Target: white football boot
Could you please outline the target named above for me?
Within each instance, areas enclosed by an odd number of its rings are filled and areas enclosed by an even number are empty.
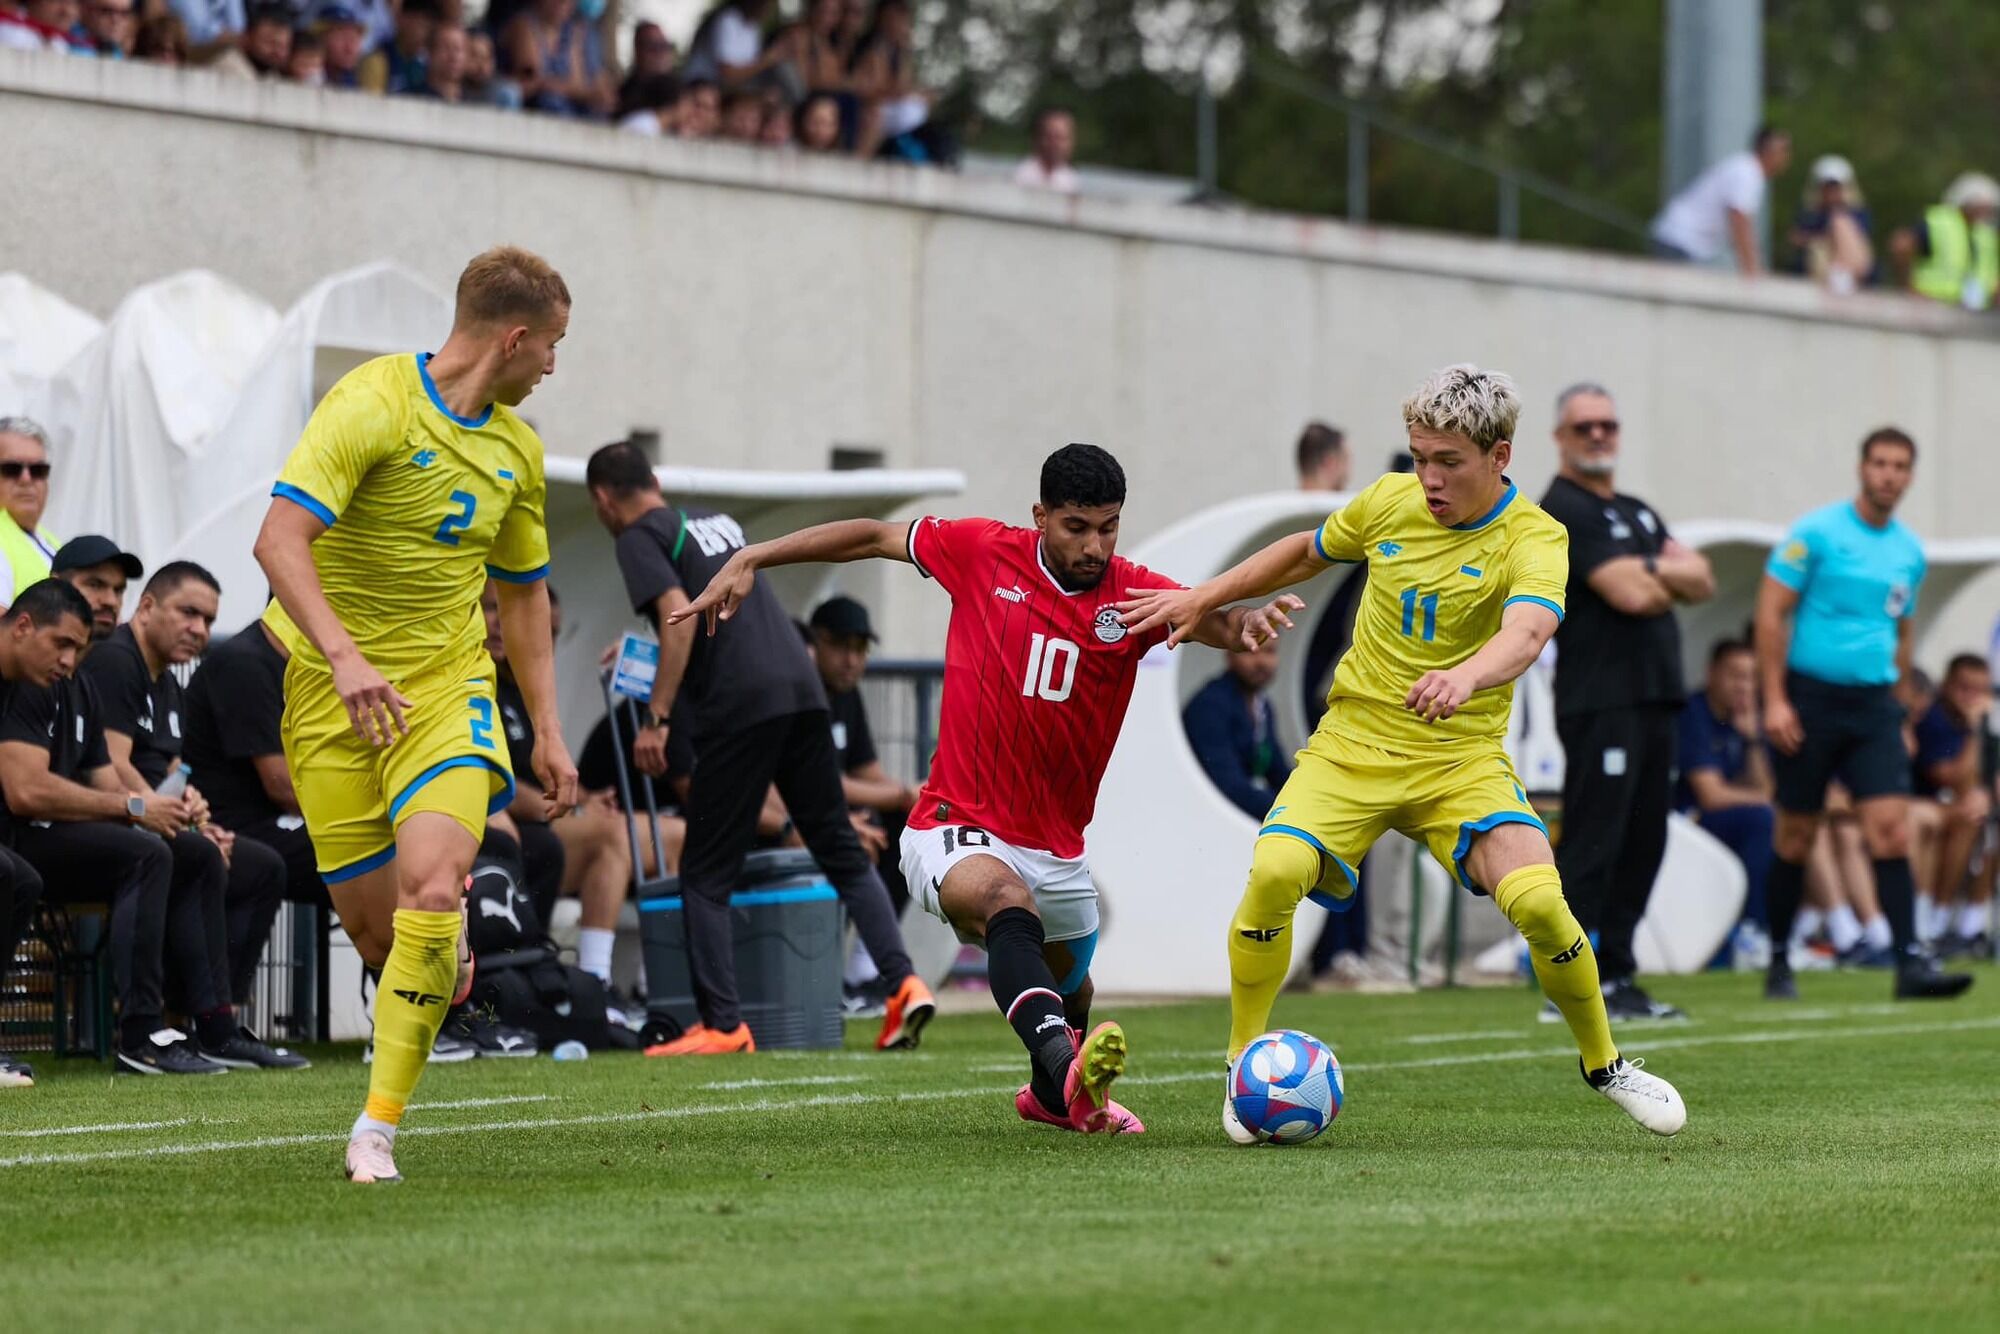
[[[1225,1093],[1222,1109],[1222,1127],[1231,1141],[1239,1145],[1255,1145],[1258,1138],[1242,1123],[1234,1109],[1232,1096],[1233,1084],[1231,1063],[1225,1061]]]
[[[1666,1081],[1645,1071],[1643,1058],[1629,1061],[1620,1057],[1604,1070],[1596,1073],[1585,1072],[1586,1082],[1649,1131],[1662,1136],[1674,1136],[1684,1128],[1687,1116],[1685,1104],[1675,1088]]]
[[[345,1170],[347,1178],[356,1184],[381,1184],[396,1183],[402,1180],[393,1160],[391,1142],[387,1136],[376,1130],[364,1130],[352,1138],[346,1147]]]

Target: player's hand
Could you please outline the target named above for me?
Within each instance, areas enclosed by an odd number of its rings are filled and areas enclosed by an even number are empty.
[[[1427,672],[1412,686],[1406,696],[1405,707],[1411,709],[1428,723],[1449,719],[1474,693],[1471,677],[1460,668]]]
[[[332,666],[332,678],[335,689],[347,711],[356,734],[374,747],[385,747],[407,734],[409,729],[403,713],[412,704],[364,658],[357,655]]]
[[[232,865],[233,851],[236,838],[234,833],[211,823],[203,823],[200,829],[201,834],[215,845],[220,853],[226,869]]]
[[[541,785],[543,798],[547,804],[547,820],[554,820],[567,813],[577,804],[579,788],[578,772],[563,740],[553,729],[539,729],[536,735],[531,762],[535,775]]]
[[[1764,734],[1772,746],[1782,754],[1789,755],[1796,754],[1805,739],[1802,724],[1788,699],[1778,698],[1766,702],[1764,712]]]
[[[144,813],[137,822],[140,826],[169,840],[187,829],[189,823],[187,803],[180,796],[165,796],[155,793],[144,797]]]
[[[865,853],[871,861],[878,859],[888,846],[887,833],[861,813],[850,811],[850,820]]]
[[[667,750],[668,726],[643,726],[636,734],[633,745],[633,754],[636,767],[643,773],[655,777],[664,776],[667,771]]]
[[[677,625],[698,615],[704,618],[707,634],[715,634],[719,622],[730,620],[736,609],[752,593],[756,571],[755,563],[747,557],[747,549],[739,549],[710,580],[701,595],[667,617],[668,625]]]
[[[1210,609],[1204,604],[1202,594],[1194,589],[1127,588],[1125,599],[1113,605],[1128,633],[1142,634],[1162,628],[1170,630],[1166,642],[1170,650],[1182,642]]]
[[[189,811],[189,824],[204,827],[211,825],[212,814],[209,804],[199,791],[190,784],[182,790],[183,799],[187,802]]]
[[[1244,651],[1254,650],[1266,643],[1277,641],[1282,631],[1296,628],[1290,614],[1303,610],[1306,605],[1301,597],[1290,594],[1283,594],[1264,606],[1247,610],[1241,626],[1240,648]]]

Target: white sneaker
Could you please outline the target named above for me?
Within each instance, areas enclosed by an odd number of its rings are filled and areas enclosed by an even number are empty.
[[[1661,1136],[1672,1136],[1682,1131],[1687,1117],[1685,1104],[1673,1086],[1662,1079],[1643,1070],[1644,1058],[1629,1061],[1621,1057],[1603,1072],[1594,1075],[1586,1072],[1585,1077],[1591,1086],[1648,1130]]]
[[[396,1183],[402,1180],[393,1161],[390,1139],[377,1130],[364,1130],[348,1142],[345,1157],[345,1172],[348,1179],[357,1184],[381,1184]]]
[[[1240,1120],[1233,1107],[1232,1093],[1231,1064],[1225,1063],[1225,1094],[1222,1109],[1222,1126],[1230,1140],[1239,1145],[1253,1145],[1258,1142],[1256,1136]]]

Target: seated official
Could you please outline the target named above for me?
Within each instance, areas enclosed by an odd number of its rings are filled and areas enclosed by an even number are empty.
[[[1275,710],[1266,692],[1277,674],[1277,644],[1272,640],[1254,651],[1227,654],[1225,671],[1210,681],[1190,699],[1183,712],[1183,723],[1199,764],[1224,796],[1253,819],[1262,822],[1276,794],[1291,772],[1291,761],[1277,737]]]
[[[1919,715],[1914,727],[1912,765],[1913,790],[1912,815],[1918,888],[1917,927],[1919,936],[1935,943],[1940,954],[1957,955],[1986,934],[1986,907],[1969,893],[1972,861],[1993,808],[1990,790],[1994,742],[1985,727],[1993,702],[1993,683],[1989,665],[1977,655],[1961,654],[1951,659],[1934,701]]]
[[[286,887],[286,865],[280,853],[219,823],[182,764],[186,714],[182,686],[170,668],[195,660],[206,649],[219,603],[219,586],[210,572],[190,562],[172,562],[158,570],[146,584],[132,619],[88,652],[79,670],[99,699],[107,749],[113,770],[125,789],[144,794],[179,791],[202,835],[215,845],[226,867],[226,955],[222,985],[234,1006],[246,1005]],[[226,1048],[209,1051],[211,1058],[239,1068],[297,1069],[310,1065],[304,1057],[266,1044],[244,1030]]]
[[[149,1074],[214,1074],[227,1070],[203,1051],[230,1052],[240,1031],[226,996],[225,870],[218,849],[192,829],[195,811],[183,797],[127,791],[111,767],[94,691],[78,677],[59,672],[49,686],[10,683],[0,718],[0,798],[13,847],[40,872],[51,902],[109,902],[109,951],[120,1010],[117,1056],[120,1070]],[[36,636],[74,659],[88,643],[89,604],[68,584],[52,578],[29,587],[13,603],[7,634],[17,641]],[[166,1023],[165,969],[171,961],[197,1028],[193,1039]]]
[[[1748,643],[1723,639],[1712,648],[1704,690],[1690,697],[1678,725],[1678,808],[1731,849],[1745,868],[1748,884],[1744,918],[1762,926],[1766,921],[1765,890],[1773,858],[1775,784],[1766,746],[1761,736],[1754,651]]]

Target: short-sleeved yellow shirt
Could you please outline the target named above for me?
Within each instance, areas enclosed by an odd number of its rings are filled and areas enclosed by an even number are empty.
[[[1324,727],[1392,751],[1470,740],[1497,741],[1505,736],[1513,692],[1512,683],[1477,693],[1449,719],[1428,724],[1403,706],[1409,688],[1426,671],[1456,667],[1497,633],[1506,606],[1531,601],[1562,617],[1568,568],[1566,529],[1509,483],[1491,512],[1465,525],[1446,526],[1429,512],[1421,483],[1413,474],[1389,474],[1327,518],[1313,540],[1322,560],[1368,564],[1367,585],[1356,618],[1353,641],[1336,668]]]
[[[485,629],[478,602],[487,576],[525,583],[546,577],[549,563],[543,449],[537,435],[505,405],[491,404],[476,418],[457,417],[445,406],[427,372],[428,354],[402,354],[369,360],[340,379],[319,404],[280,474],[272,495],[299,504],[330,526],[311,546],[326,598],[365,657],[393,683],[464,660],[484,643]],[[295,656],[324,671],[325,660],[274,602],[265,618]]]

